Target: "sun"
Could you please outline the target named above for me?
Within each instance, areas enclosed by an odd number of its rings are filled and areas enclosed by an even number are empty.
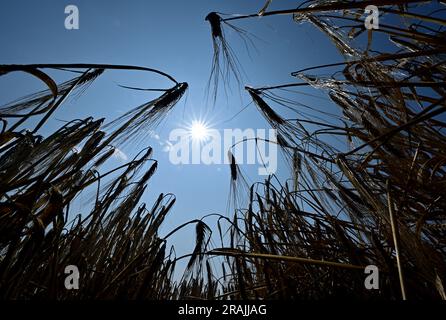
[[[192,123],[190,127],[190,133],[191,137],[193,140],[201,142],[207,140],[209,137],[209,130],[205,123],[200,121],[192,121]]]

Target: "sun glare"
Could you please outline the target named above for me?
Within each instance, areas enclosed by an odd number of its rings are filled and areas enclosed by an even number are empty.
[[[209,136],[208,128],[207,127],[203,122],[199,121],[193,121],[191,126],[190,129],[190,134],[192,139],[196,141],[205,141]]]

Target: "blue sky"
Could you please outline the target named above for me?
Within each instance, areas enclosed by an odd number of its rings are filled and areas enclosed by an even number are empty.
[[[150,205],[159,193],[174,193],[178,201],[160,233],[166,233],[183,222],[215,212],[225,214],[229,192],[230,171],[227,165],[172,165],[161,143],[167,139],[171,129],[186,126],[199,117],[211,124],[213,129],[238,128],[269,128],[253,104],[231,121],[227,121],[251,101],[247,93],[233,85],[230,94],[219,96],[215,105],[205,99],[205,90],[211,69],[212,47],[210,28],[204,18],[211,11],[238,14],[258,12],[264,1],[219,0],[207,1],[166,0],[162,1],[49,0],[33,1],[0,1],[0,38],[2,45],[0,56],[0,64],[57,63],[87,63],[124,64],[151,67],[167,72],[178,80],[188,82],[190,89],[156,131],[159,139],[148,136],[137,145],[126,146],[121,151],[129,157],[147,145],[154,146],[154,157],[160,161],[157,173],[150,182],[147,194],[143,199]],[[317,30],[310,25],[293,23],[291,16],[277,16],[234,21],[235,25],[243,28],[259,38],[254,40],[257,49],[251,48],[248,55],[243,43],[237,35],[227,30],[227,37],[246,73],[242,83],[257,86],[281,84],[296,81],[289,73],[302,68],[337,61],[342,61],[333,45]],[[90,116],[103,117],[110,121],[132,108],[155,97],[153,93],[137,92],[119,88],[117,84],[150,88],[168,87],[172,84],[157,76],[143,73],[111,71],[104,74],[79,99],[72,99],[56,112],[53,120],[40,131],[45,135],[64,124],[56,119],[68,120]],[[27,76],[15,74],[0,78],[1,103],[42,88],[37,81]],[[66,30],[64,26],[64,7],[70,4],[77,5],[80,11],[80,30]],[[192,229],[173,238],[179,252],[190,249],[193,244]],[[241,167],[252,182],[263,180],[256,173],[258,165]],[[273,1],[271,9],[292,8],[297,1]],[[332,104],[302,95],[300,101],[316,106]],[[80,214],[87,196],[82,196],[76,209]],[[281,164],[278,175],[285,177],[285,167]]]

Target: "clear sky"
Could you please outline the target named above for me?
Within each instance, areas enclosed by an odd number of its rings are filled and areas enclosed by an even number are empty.
[[[163,147],[172,129],[185,126],[200,118],[209,123],[212,128],[220,130],[227,128],[269,128],[253,104],[232,120],[226,122],[251,101],[247,93],[234,86],[228,95],[219,95],[215,105],[205,99],[205,89],[211,69],[212,47],[210,28],[204,18],[211,11],[233,14],[256,13],[262,6],[265,0],[204,0],[122,1],[100,0],[70,0],[9,1],[1,0],[0,5],[0,64],[61,63],[87,63],[124,64],[151,67],[167,72],[178,80],[188,82],[190,89],[156,131],[157,138],[148,136],[138,145],[128,145],[121,150],[128,157],[149,144],[154,147],[154,158],[160,160],[157,173],[150,181],[148,191],[144,199],[150,205],[159,193],[174,193],[178,199],[162,232],[167,232],[183,222],[215,212],[225,214],[229,192],[230,171],[228,165],[172,165]],[[341,60],[334,47],[320,32],[310,25],[293,23],[291,16],[277,16],[260,19],[256,18],[233,22],[258,37],[253,39],[257,48],[251,48],[248,55],[244,44],[236,34],[226,29],[228,40],[246,72],[242,83],[257,86],[281,84],[296,81],[289,73],[302,68]],[[128,110],[157,96],[153,93],[137,92],[119,88],[117,84],[150,88],[167,87],[169,83],[157,76],[131,72],[109,71],[97,80],[80,98],[71,100],[55,113],[54,118],[66,120],[91,116],[112,120]],[[41,89],[36,81],[22,75],[9,75],[0,79],[1,104],[35,89]],[[65,30],[65,5],[76,4],[80,11],[80,30]],[[193,233],[189,228],[189,232],[173,239],[179,251],[190,249],[193,244]],[[272,3],[271,9],[290,9],[301,1],[279,0]],[[251,182],[262,180],[256,173],[258,165],[242,167]],[[41,130],[47,134],[64,123],[54,120]],[[317,106],[326,102],[301,95],[300,101]],[[280,164],[279,175],[284,176],[284,166]],[[76,210],[83,211],[80,204]],[[116,164],[123,160],[115,159]]]

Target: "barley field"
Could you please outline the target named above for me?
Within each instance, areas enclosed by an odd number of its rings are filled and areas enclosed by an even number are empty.
[[[295,1],[295,6],[283,8],[279,1],[255,1],[256,10],[248,14],[212,12],[212,7],[200,23],[207,24],[211,66],[205,91],[210,113],[217,112],[216,102],[234,86],[250,101],[250,105],[277,134],[277,146],[287,175],[285,180],[273,174],[252,183],[230,149],[228,166],[229,200],[224,193],[216,193],[229,204],[226,212],[201,212],[165,231],[163,227],[177,201],[175,193],[157,193],[150,183],[163,163],[157,160],[156,145],[142,145],[135,156],[114,167],[109,165],[122,145],[132,144],[169,121],[172,110],[180,107],[192,85],[158,68],[126,64],[63,63],[55,64],[0,64],[0,77],[18,74],[35,79],[44,89],[29,94],[25,87],[21,97],[0,107],[0,299],[99,300],[127,299],[132,300],[315,300],[338,299],[371,300],[446,300],[446,81],[446,3],[442,1],[390,0],[345,1],[327,0]],[[293,34],[308,26],[332,44],[341,59],[322,65],[308,66],[288,71],[289,82],[252,85],[244,81],[245,67],[231,41],[242,41],[249,51],[262,41],[250,29],[269,19],[291,21],[296,27]],[[90,117],[70,120],[43,134],[57,112],[71,97],[83,95],[108,73],[119,75],[127,72],[151,76],[168,87],[128,86],[124,89],[153,94],[157,96],[135,107],[129,102],[128,108],[114,119]],[[181,231],[193,243],[192,250],[180,255],[169,240]],[[79,271],[79,290],[66,290],[66,266],[75,266]],[[379,8],[379,26],[369,29],[364,21],[364,9],[368,6]],[[375,288],[367,288],[365,271],[371,266],[380,272]],[[302,102],[309,91],[324,98],[312,106]],[[82,213],[72,210],[78,198],[89,199]],[[244,106],[232,106],[232,113],[242,111]],[[69,80],[57,81],[61,73]],[[194,181],[185,181],[192,189]],[[149,192],[151,202],[144,201]]]

